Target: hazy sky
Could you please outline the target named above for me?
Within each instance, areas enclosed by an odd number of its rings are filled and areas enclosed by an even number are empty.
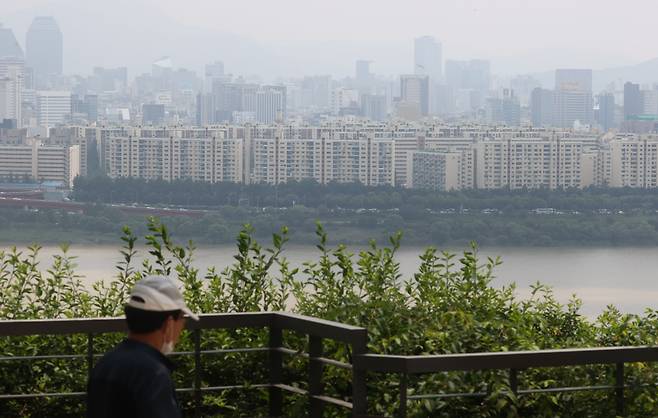
[[[20,43],[24,44],[25,32],[34,15],[52,15],[57,19],[64,35],[66,72],[88,73],[93,65],[115,66],[128,65],[132,74],[149,70],[149,63],[163,55],[171,56],[175,65],[198,69],[206,62],[222,59],[228,72],[269,76],[332,73],[339,76],[353,74],[354,59],[362,58],[374,60],[373,71],[384,74],[397,74],[412,71],[413,37],[432,34],[444,43],[444,59],[486,58],[492,60],[494,72],[506,74],[544,71],[559,67],[580,67],[601,68],[632,64],[658,57],[658,26],[655,22],[658,11],[658,0],[336,0],[328,1],[296,0],[0,0],[3,10],[0,21],[13,29]]]

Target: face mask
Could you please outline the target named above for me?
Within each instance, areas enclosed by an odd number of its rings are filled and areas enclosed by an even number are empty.
[[[160,350],[163,355],[167,355],[171,354],[174,350],[174,345],[173,341],[164,342]]]
[[[168,341],[167,342],[168,337],[166,336],[171,335],[173,336],[172,327],[170,326],[165,333],[165,339],[162,345],[160,350],[163,355],[167,355],[171,354],[174,350],[174,343],[173,339]]]

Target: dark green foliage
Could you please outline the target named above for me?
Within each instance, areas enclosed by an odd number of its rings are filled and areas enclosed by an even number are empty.
[[[658,313],[648,309],[644,315],[624,315],[611,306],[593,321],[582,316],[577,298],[564,305],[557,302],[549,288],[537,283],[528,299],[518,299],[513,286],[498,289],[491,286],[492,272],[501,260],[481,260],[474,244],[460,256],[428,248],[420,257],[422,263],[413,277],[401,277],[395,257],[402,235],[394,234],[385,248],[372,243],[357,255],[350,253],[344,245],[332,246],[322,225],[316,225],[318,259],[293,269],[283,255],[288,236],[286,227],[273,235],[269,249],[254,240],[252,227],[246,225],[238,235],[235,262],[223,270],[198,271],[194,266],[194,244],[177,245],[162,222],[152,218],[147,225],[146,241],[148,256],[139,266],[134,264],[138,239],[129,227],[123,229],[122,259],[113,280],[96,283],[91,290],[83,286],[75,273],[74,259],[64,249],[47,270],[36,263],[37,247],[0,253],[0,319],[119,316],[130,285],[146,274],[157,273],[180,279],[189,305],[198,313],[285,310],[369,328],[369,351],[386,354],[433,354],[577,347],[656,344]],[[510,394],[507,371],[427,374],[410,379],[410,393],[485,392],[487,397],[414,401],[409,403],[410,417],[613,417],[614,398],[609,391],[577,392],[518,396]],[[83,391],[87,371],[83,360],[41,360],[0,363],[0,393]],[[266,360],[262,353],[235,354],[203,356],[203,384],[207,386],[259,383],[267,380]],[[523,370],[518,376],[521,389],[567,386],[605,385],[613,383],[614,375],[610,366]],[[204,395],[203,416],[241,417],[265,415],[267,400],[265,391],[253,389]],[[85,354],[86,336],[51,337],[0,338],[2,355]],[[633,364],[626,367],[626,381],[638,387],[626,392],[629,417],[658,416],[656,389],[639,385],[655,382],[657,376],[654,364]],[[77,417],[84,415],[80,398],[0,401],[0,417],[34,416]],[[202,349],[260,347],[268,343],[265,330],[204,331]],[[398,375],[369,375],[370,413],[392,416],[397,408]],[[325,391],[334,397],[349,399],[351,375],[346,371],[327,366]],[[307,363],[303,358],[292,356],[285,359],[285,382],[304,387]],[[189,387],[193,379],[193,362],[190,357],[174,357],[178,367],[175,377],[179,387]],[[304,416],[308,400],[293,395],[285,396],[288,417]],[[326,341],[325,356],[347,362],[351,354],[346,345]],[[120,339],[121,335],[96,336],[96,352],[107,351]],[[307,339],[293,333],[283,335],[287,347],[307,351]],[[190,336],[185,334],[179,350],[188,352],[192,347]],[[188,417],[192,410],[192,397],[181,396]],[[329,409],[326,416],[346,416],[345,411]]]
[[[321,185],[312,180],[285,183],[280,185],[223,183],[212,184],[187,180],[166,181],[162,180],[149,181],[136,178],[124,178],[112,179],[102,176],[75,178],[73,197],[76,201],[86,202],[164,204],[205,207],[237,206],[262,208],[267,207],[276,208],[298,206],[328,210],[339,209],[398,209],[410,217],[423,217],[422,210],[463,210],[478,211],[486,209],[494,209],[505,212],[526,211],[541,208],[551,208],[561,211],[577,211],[585,213],[606,209],[612,212],[623,211],[658,211],[658,189],[600,188],[553,190],[544,189],[532,190],[471,190],[444,192],[388,187],[390,186],[369,187],[358,184],[343,184],[333,183]]]

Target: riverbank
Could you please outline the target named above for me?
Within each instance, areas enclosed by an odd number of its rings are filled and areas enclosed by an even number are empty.
[[[344,213],[301,207],[273,210],[236,207],[221,207],[199,219],[184,217],[165,217],[161,219],[169,226],[170,232],[180,241],[192,240],[198,244],[216,245],[233,243],[241,228],[248,223],[254,227],[254,237],[267,242],[283,225],[288,227],[291,239],[294,243],[313,245],[317,244],[316,221],[321,222],[329,233],[328,242],[363,245],[372,240],[382,243],[398,231],[402,231],[404,244],[423,246],[447,246],[462,247],[473,241],[484,246],[511,247],[515,246],[538,247],[589,247],[658,246],[658,213],[647,211],[642,212],[586,214],[578,213],[530,213],[526,212],[504,213],[424,213],[420,217],[404,214],[365,211]],[[62,242],[103,244],[117,242],[123,226],[128,225],[139,237],[147,234],[147,219],[142,215],[127,215],[112,207],[101,205],[89,205],[84,213],[73,213],[55,210],[0,209],[0,242],[21,243],[37,242],[44,243],[58,243]]]

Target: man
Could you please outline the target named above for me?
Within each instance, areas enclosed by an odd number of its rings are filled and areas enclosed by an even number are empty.
[[[136,282],[125,308],[126,321],[129,332],[127,338],[114,349],[103,357],[94,368],[88,382],[87,418],[181,418],[181,412],[177,402],[173,382],[171,376],[173,365],[165,356],[173,351],[185,324],[185,314],[195,320],[199,319],[185,304],[181,293],[172,281],[162,276],[151,276]]]

